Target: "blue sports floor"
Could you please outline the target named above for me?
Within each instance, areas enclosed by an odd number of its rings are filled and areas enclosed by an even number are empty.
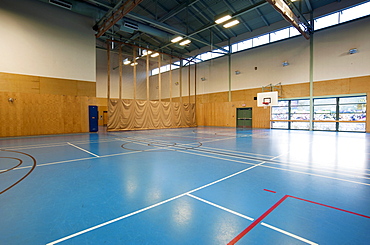
[[[261,244],[265,245],[290,244],[370,244],[370,135],[363,133],[347,133],[276,130],[252,130],[210,127],[106,133],[102,130],[98,133],[14,138],[0,138],[0,245],[23,244],[162,244]]]

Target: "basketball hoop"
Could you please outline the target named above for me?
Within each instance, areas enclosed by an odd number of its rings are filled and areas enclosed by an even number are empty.
[[[268,105],[269,107],[270,102],[269,101],[266,101],[262,102],[264,109],[267,109]]]

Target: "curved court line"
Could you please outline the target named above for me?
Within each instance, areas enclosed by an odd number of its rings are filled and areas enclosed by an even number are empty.
[[[322,175],[311,173],[304,172],[296,170],[287,169],[276,167],[264,165],[262,167],[270,168],[275,169],[299,173],[309,175],[326,178],[337,180],[354,183],[364,185],[370,186],[370,184],[365,183],[361,182],[343,179],[329,176]],[[244,164],[255,165],[254,163],[249,163],[244,161],[240,161],[232,159],[230,159],[208,155],[191,152],[190,151],[176,150],[179,152],[185,153],[202,156],[212,158],[229,161],[240,163]],[[78,161],[83,160],[94,159],[95,157],[93,158],[84,158],[71,160],[48,163],[37,165],[40,166],[45,166],[63,163]],[[133,151],[134,152],[119,153],[100,156],[100,158],[116,156],[128,154],[133,153],[137,153]],[[361,177],[350,175],[351,177],[358,178],[363,178],[368,179],[365,177]],[[14,170],[28,168],[30,167],[19,167]],[[328,171],[328,172],[336,174],[340,174],[342,173]],[[272,160],[270,158],[269,160],[265,159],[266,162],[267,160],[270,164]],[[279,157],[282,155],[287,154],[285,153],[283,154],[282,154],[277,157],[271,158],[274,159]],[[320,171],[322,170],[316,169],[312,169],[315,170]],[[150,150],[145,150],[148,151],[152,151],[152,149],[148,149]],[[153,151],[155,150],[157,149],[153,149]],[[262,161],[262,159],[259,160]]]
[[[14,183],[5,189],[1,191],[0,190],[0,194],[2,194],[7,191],[9,190],[16,185],[26,178],[35,168],[36,166],[36,159],[32,156],[28,154],[23,152],[15,151],[0,149],[0,151],[10,152],[22,154],[27,156],[31,158],[33,162],[33,164],[31,168],[24,176]]]
[[[241,214],[237,212],[224,207],[214,203],[201,198],[193,195],[191,194],[186,194],[189,196],[202,202],[206,203],[215,207],[223,210],[233,214],[251,221],[254,221],[255,219],[245,215]],[[286,235],[311,245],[318,245],[318,244],[309,240],[289,232],[276,227],[265,223],[259,223],[262,225],[269,228]]]
[[[363,179],[370,179],[369,177],[352,175],[355,174],[370,176],[370,174],[362,172],[356,172],[360,169],[351,169],[344,171],[343,170],[337,171],[331,171],[331,169],[326,167],[316,167],[304,166],[300,163],[287,162],[283,162],[278,160],[273,161],[265,158],[261,158],[255,157],[245,156],[246,154],[251,155],[255,155],[264,156],[269,158],[274,157],[268,155],[248,153],[222,149],[202,146],[202,149],[193,149],[199,151],[203,151],[213,153],[219,155],[221,154],[228,155],[235,158],[240,158],[244,159],[245,158],[258,161],[267,161],[272,164],[289,166],[290,163],[293,167],[306,169],[311,170],[315,170],[323,172],[332,173],[346,176],[351,177]],[[218,139],[206,142],[208,141],[203,141],[202,144],[205,143],[217,141],[226,139]],[[227,151],[225,152],[242,153],[242,155],[238,155],[227,153],[221,153]],[[138,138],[142,140],[148,140],[148,138],[138,137],[131,137],[134,138]],[[194,143],[189,143],[187,144],[180,144],[183,145],[188,145]],[[279,155],[281,156],[287,154],[288,152]],[[169,142],[162,141],[165,144]],[[368,172],[370,170],[364,169]],[[212,150],[205,150],[210,149]]]
[[[22,166],[23,160],[19,159],[20,158],[8,157],[0,157],[0,158],[4,158],[9,159],[18,160],[19,162],[18,164],[8,169],[2,170],[0,170],[0,174],[10,171],[20,166],[21,164]]]
[[[53,245],[64,241],[80,235],[94,230],[110,224],[121,220],[148,210],[166,203],[172,201],[189,194],[220,182],[245,172],[259,166],[263,164],[264,163],[260,163],[260,164],[247,168],[230,175],[197,188],[187,192],[165,200],[161,202],[152,205],[133,212],[119,217],[108,221],[97,225],[78,232],[65,237],[59,239],[46,244],[47,245]]]
[[[69,142],[60,142],[56,143],[43,144],[25,145],[4,147],[3,149],[12,150],[20,150],[29,149],[40,148],[55,147],[60,146],[64,146]],[[87,141],[89,140],[81,141],[68,141],[76,144],[84,144],[108,142],[113,142],[117,140],[105,139],[100,139],[102,140],[94,141]]]

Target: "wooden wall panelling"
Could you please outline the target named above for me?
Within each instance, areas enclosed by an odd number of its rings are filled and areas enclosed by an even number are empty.
[[[52,78],[40,77],[40,93],[43,94],[48,94],[69,95],[78,95],[77,83],[78,82],[74,80],[60,79]]]
[[[349,79],[337,79],[339,80],[334,80],[324,81],[314,82],[313,87],[314,91],[313,92],[314,96],[328,96],[332,95],[349,94],[350,89],[348,88],[350,87],[349,83]]]
[[[282,85],[281,98],[292,98],[305,97],[309,97],[310,95],[310,90],[309,83],[300,83],[298,84]]]
[[[14,103],[8,102],[8,98],[18,98],[17,93],[11,92],[0,92],[0,136],[12,135],[17,136],[17,132],[20,132],[20,130],[22,126],[20,123],[20,116],[19,103]]]
[[[80,96],[86,96],[95,97],[96,95],[96,84],[97,83],[93,82],[77,81],[77,95]]]
[[[370,76],[365,76],[361,77],[349,78],[349,82],[350,86],[349,89],[349,93],[354,94],[352,93],[357,93],[370,92]]]
[[[46,94],[14,93],[15,92],[0,92],[0,124],[1,122],[0,133],[0,137],[12,136],[35,135],[50,134],[73,133],[88,132],[88,104],[95,101],[95,99],[90,99],[85,96],[69,96]],[[15,98],[14,103],[8,102],[8,98]]]
[[[22,75],[16,74],[4,73],[0,73],[0,91],[15,92],[37,93],[39,93],[39,77],[35,76]]]

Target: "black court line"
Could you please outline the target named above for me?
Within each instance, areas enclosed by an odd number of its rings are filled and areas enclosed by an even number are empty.
[[[0,149],[0,151],[16,153],[25,155],[31,158],[33,162],[33,164],[30,170],[21,178],[13,184],[8,187],[0,192],[0,194],[2,194],[9,190],[18,184],[23,180],[35,169],[36,165],[36,159],[32,156],[29,154],[23,152],[15,151]],[[12,168],[5,171],[0,172],[3,173],[8,171],[14,169],[22,164],[23,162],[22,160],[17,158],[12,158],[17,160],[21,161],[20,162],[17,166]],[[4,158],[10,158],[12,157],[1,157]]]

